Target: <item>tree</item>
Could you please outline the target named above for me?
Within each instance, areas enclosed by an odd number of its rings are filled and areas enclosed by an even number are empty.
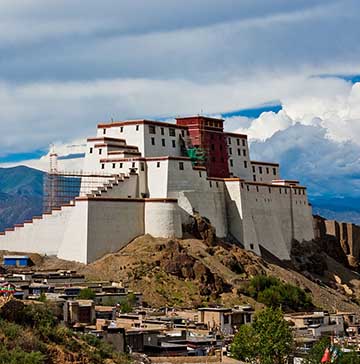
[[[305,364],[319,364],[327,347],[330,347],[330,341],[329,337],[323,337],[323,338],[316,342],[309,352],[305,359]]]
[[[96,295],[94,291],[90,288],[86,288],[82,289],[77,297],[77,298],[87,300],[92,300],[94,299]]]
[[[285,364],[288,356],[292,352],[293,346],[293,338],[291,330],[288,323],[284,319],[281,309],[266,308],[255,316],[254,321],[249,327],[243,326],[235,336],[233,345],[231,347],[232,355],[237,359],[252,362],[258,361],[264,364]]]

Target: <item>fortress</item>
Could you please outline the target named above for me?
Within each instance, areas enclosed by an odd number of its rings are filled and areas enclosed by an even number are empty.
[[[219,237],[226,237],[230,235],[241,243],[247,249],[261,255],[263,248],[282,260],[289,260],[292,239],[300,241],[314,239],[311,208],[308,202],[306,189],[296,181],[280,179],[279,164],[251,160],[246,135],[224,132],[223,120],[200,116],[176,118],[176,124],[143,120],[102,123],[97,126],[97,137],[88,138],[83,170],[94,174],[97,182],[96,188],[89,188],[82,180],[79,195],[69,202],[32,219],[0,233],[0,249],[21,252],[33,252],[56,256],[63,259],[89,263],[108,253],[115,252],[140,235],[149,234],[155,237],[183,237],[183,224],[188,224],[195,212],[209,219]]]

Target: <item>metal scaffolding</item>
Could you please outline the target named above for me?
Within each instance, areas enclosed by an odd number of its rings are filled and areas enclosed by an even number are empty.
[[[116,178],[117,175],[102,173],[92,173],[81,171],[58,171],[54,169],[44,175],[43,188],[43,212],[50,212],[52,209],[61,207],[62,205],[69,204],[75,197],[95,193],[98,188],[112,179]]]

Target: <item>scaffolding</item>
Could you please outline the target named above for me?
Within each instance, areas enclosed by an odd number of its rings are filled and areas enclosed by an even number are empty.
[[[111,180],[116,178],[118,175],[102,173],[93,173],[81,171],[59,171],[55,168],[50,168],[50,173],[45,173],[43,183],[43,212],[49,212],[55,208],[58,208],[64,205],[68,204],[78,196],[83,196],[95,193],[98,188]]]

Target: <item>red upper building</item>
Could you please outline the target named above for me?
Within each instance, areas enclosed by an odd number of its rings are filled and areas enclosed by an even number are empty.
[[[201,116],[194,116],[190,117],[177,118],[177,125],[183,126],[187,126],[191,143],[193,147],[202,148],[206,154],[206,168],[209,177],[214,177],[227,178],[230,176],[228,164],[228,154],[227,149],[226,136],[223,131],[223,120],[219,119]]]

